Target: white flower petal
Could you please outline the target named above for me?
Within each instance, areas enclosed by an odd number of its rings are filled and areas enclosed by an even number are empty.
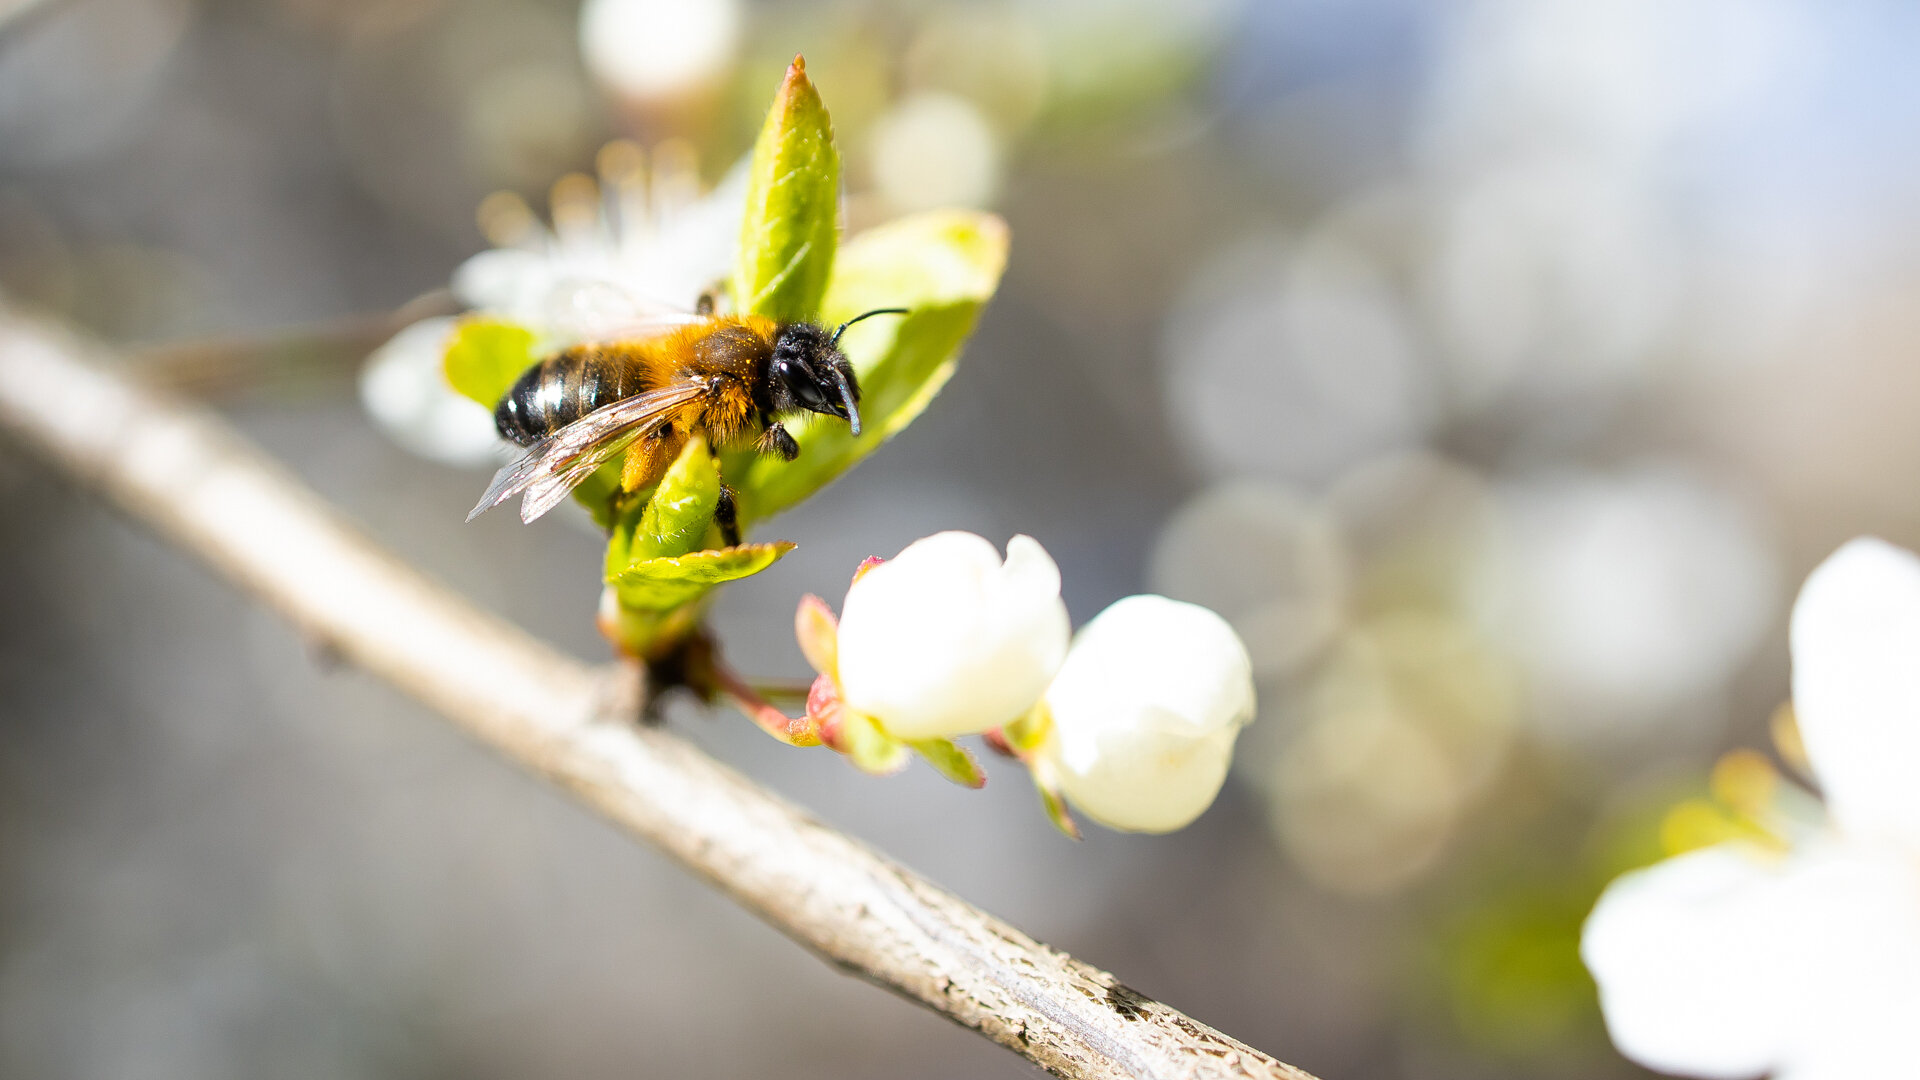
[[[1090,817],[1109,827],[1129,831],[1168,832],[1188,825],[1212,803],[1224,781],[1238,732],[1255,711],[1251,664],[1243,644],[1222,617],[1205,608],[1156,596],[1132,596],[1116,602],[1082,629],[1045,698],[1053,727],[1046,749],[1066,797]]]
[[[731,263],[743,212],[747,170],[744,158],[711,193],[690,201],[680,201],[668,190],[635,193],[612,222],[600,219],[581,224],[563,239],[549,235],[534,246],[483,251],[464,262],[453,275],[452,291],[467,307],[534,329],[543,347],[556,348],[582,341],[630,336],[658,329],[660,316],[691,313],[703,292],[724,280]]]
[[[1920,1040],[1913,1033],[1920,1020],[1920,1001],[1912,998],[1896,1002],[1862,1002],[1864,1009],[1847,1030],[1835,1030],[1833,1036],[1773,1073],[1770,1080],[1908,1080],[1920,1076]]]
[[[1585,926],[1581,954],[1597,981],[1610,1034],[1622,1053],[1648,1067],[1691,1076],[1737,1078],[1778,1070],[1782,1076],[1903,1076],[1856,1054],[1896,1030],[1911,1040],[1913,1009],[1920,996],[1920,878],[1911,862],[1879,849],[1814,841],[1790,858],[1772,858],[1733,844],[1704,849],[1619,878],[1603,895]],[[1831,1071],[1841,1062],[1875,1067],[1843,1074]]]
[[[1813,571],[1801,593],[1792,616],[1793,695],[1802,738],[1836,821],[1850,834],[1896,838],[1920,854],[1920,557],[1873,538],[1849,542]]]
[[[1619,877],[1603,894],[1582,930],[1582,957],[1597,982],[1610,1036],[1623,1054],[1649,1068],[1694,1076],[1736,1078],[1760,1075],[1781,1059],[1786,1036],[1782,1021],[1791,1001],[1793,972],[1782,971],[1768,952],[1768,936],[1779,928],[1768,889],[1769,869],[1743,851],[1716,846]]]
[[[1780,871],[1777,902],[1785,927],[1764,944],[1782,970],[1799,973],[1798,981],[1785,996],[1796,1006],[1788,1021],[1793,1036],[1776,1074],[1830,1079],[1920,1077],[1912,1063],[1920,1059],[1920,865],[1897,846],[1850,840],[1803,845]]]
[[[428,318],[403,329],[370,356],[360,372],[359,387],[363,407],[383,432],[405,448],[424,457],[452,465],[475,465],[491,462],[500,443],[490,411],[455,391],[445,378],[442,361],[455,321],[450,318]]]
[[[840,682],[846,704],[877,719],[897,738],[920,739],[975,733],[1016,718],[1036,702],[1066,654],[1069,632],[1067,612],[1059,597],[1059,571],[1049,556],[1030,538],[1014,537],[1005,564],[990,542],[970,533],[946,532],[915,542],[894,559],[872,568],[850,588],[843,606],[838,638]]]
[[[511,316],[523,308],[522,297],[545,293],[552,259],[543,253],[517,248],[500,248],[481,252],[469,258],[455,269],[451,282],[451,289],[458,300],[469,308]]]

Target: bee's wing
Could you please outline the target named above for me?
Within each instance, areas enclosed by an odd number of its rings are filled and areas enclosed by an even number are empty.
[[[584,341],[624,340],[659,336],[684,326],[703,321],[707,316],[610,281],[567,281],[556,287],[546,303],[547,313],[542,324],[558,330],[563,338]]]
[[[471,521],[481,513],[524,491],[521,518],[529,523],[556,505],[570,490],[639,439],[651,434],[673,417],[674,410],[706,393],[705,383],[688,380],[629,397],[603,407],[541,439],[516,460],[501,468],[466,520]]]
[[[591,340],[608,341],[645,339],[667,334],[687,326],[709,321],[711,316],[670,309],[661,309],[603,322],[595,326]]]

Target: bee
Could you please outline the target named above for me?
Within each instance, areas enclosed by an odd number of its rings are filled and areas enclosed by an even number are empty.
[[[782,420],[808,411],[845,419],[856,437],[861,431],[860,390],[850,363],[836,345],[849,326],[876,315],[908,313],[902,308],[867,311],[832,330],[805,321],[779,322],[762,316],[688,315],[676,327],[647,336],[572,346],[527,369],[503,396],[495,409],[496,427],[502,436],[528,450],[499,471],[466,520],[516,495],[523,495],[520,516],[527,523],[547,512],[599,468],[624,453],[620,487],[631,492],[657,482],[691,436],[704,435],[716,450],[746,445],[791,462],[800,450]],[[739,542],[734,494],[723,482],[715,517],[728,544]]]

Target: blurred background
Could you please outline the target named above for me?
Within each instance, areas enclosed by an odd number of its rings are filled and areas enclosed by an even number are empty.
[[[1788,681],[1783,621],[1798,582],[1821,556],[1862,531],[1920,547],[1920,305],[1919,8],[1892,0],[1115,0],[748,3],[720,0],[0,0],[0,295],[127,347],[128,364],[208,397],[385,543],[496,611],[593,660],[599,540],[577,520],[461,519],[490,469],[417,457],[369,422],[357,388],[361,360],[487,241],[474,212],[496,190],[546,212],[549,186],[617,138],[676,147],[713,184],[748,146],[787,59],[804,51],[845,153],[850,228],[938,204],[992,207],[1012,224],[1013,263],[952,384],[912,429],[827,493],[760,531],[801,545],[773,571],[726,591],[714,620],[737,667],[764,676],[805,675],[789,619],[803,591],[838,599],[856,561],[943,528],[1036,535],[1059,560],[1075,621],[1144,589],[1209,604],[1231,617],[1254,653],[1262,703],[1219,804],[1173,837],[1056,836],[1019,770],[998,764],[985,792],[957,790],[921,767],[884,781],[773,743],[733,714],[677,710],[671,722],[719,756],[995,913],[1224,1031],[1330,1079],[1636,1076],[1609,1048],[1576,948],[1580,920],[1609,876],[1661,854],[1661,821],[1730,746],[1763,747]],[[356,671],[343,670],[208,573],[0,443],[0,1074],[23,1077],[975,1077],[1031,1074],[1022,1060],[816,961],[681,872]]]

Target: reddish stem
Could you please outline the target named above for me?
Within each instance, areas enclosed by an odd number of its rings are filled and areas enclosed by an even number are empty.
[[[1010,758],[1018,759],[1022,756],[1013,747],[999,727],[989,729],[982,733],[983,740],[988,747],[999,755]]]
[[[734,671],[716,658],[713,667],[714,678],[719,688],[746,716],[770,735],[786,744],[798,747],[818,746],[822,743],[813,721],[809,716],[790,717],[769,703]]]

